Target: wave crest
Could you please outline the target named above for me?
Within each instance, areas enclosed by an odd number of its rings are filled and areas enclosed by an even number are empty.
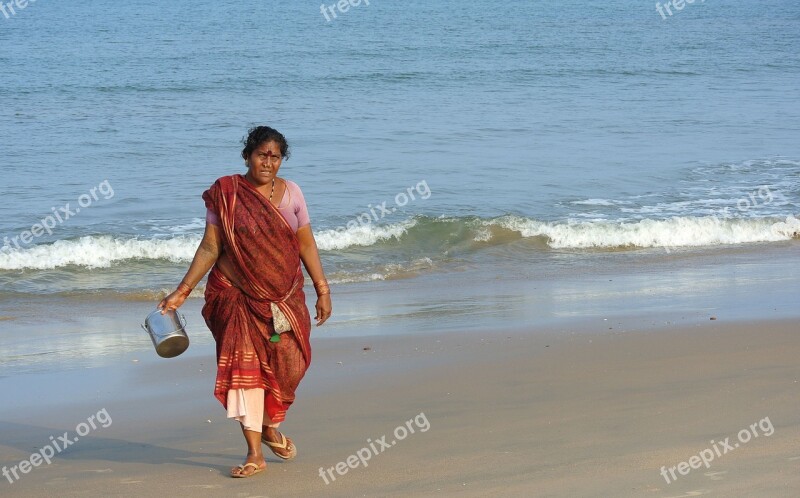
[[[7,270],[38,269],[43,270],[73,265],[91,268],[106,268],[117,262],[129,260],[165,260],[173,262],[191,262],[201,238],[197,236],[182,236],[166,239],[124,239],[107,235],[101,236],[86,236],[73,240],[60,240],[50,244],[44,244],[26,248],[0,252],[0,269]]]
[[[601,249],[612,250],[634,248],[711,246],[784,241],[800,237],[800,220],[794,216],[779,218],[759,218],[675,217],[661,220],[647,219],[636,221],[562,221],[550,222],[514,215],[506,215],[491,219],[472,217],[448,218],[414,217],[398,223],[385,225],[368,225],[336,230],[330,229],[317,232],[316,238],[319,249],[346,257],[351,253],[367,250],[378,260],[387,261],[380,253],[412,258],[429,257],[438,261],[437,255],[452,255],[478,251],[491,246],[499,246],[523,239],[532,240],[525,250],[570,249]],[[88,268],[107,268],[126,261],[147,261],[160,260],[175,263],[191,262],[201,238],[200,234],[151,239],[127,238],[109,235],[88,236],[25,248],[0,251],[0,270],[46,270],[73,265]]]
[[[800,235],[800,220],[789,215],[784,221],[774,218],[750,219],[723,219],[716,217],[675,217],[663,220],[646,219],[634,222],[604,221],[546,222],[515,216],[505,216],[485,223],[499,226],[520,233],[522,237],[546,237],[549,247],[562,249],[611,248],[691,247],[782,241],[791,239]]]

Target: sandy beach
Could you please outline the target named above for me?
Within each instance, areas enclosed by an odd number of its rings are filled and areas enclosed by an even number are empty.
[[[429,497],[800,497],[800,139],[800,3],[796,1],[492,2],[477,7],[461,0],[280,2],[215,0],[212,9],[191,1],[87,2],[0,0],[2,108],[0,178],[0,497]],[[250,311],[267,319],[265,298],[283,300],[308,357],[307,329],[294,266],[303,265],[306,307],[331,319],[311,329],[312,360],[281,429],[300,450],[293,462],[267,454],[267,471],[246,479],[232,479],[229,471],[244,462],[247,447],[240,429],[213,395],[217,367],[214,340],[200,311],[208,294],[214,331],[247,332]],[[141,324],[167,295],[184,316],[191,347],[176,359],[159,358]],[[247,299],[217,300],[205,268],[237,265]],[[287,385],[304,364],[287,352],[271,367]],[[250,388],[256,368],[244,365],[228,377]],[[232,175],[247,175],[239,190],[219,189]],[[245,338],[236,344],[242,366],[251,358]],[[271,214],[270,202],[296,236]]]
[[[24,403],[2,406],[0,462],[10,468],[64,433],[90,432],[45,464],[31,468],[12,484],[5,478],[0,485],[4,496],[157,496],[406,496],[791,496],[800,485],[798,394],[800,390],[800,335],[795,321],[728,322],[707,319],[677,326],[655,326],[636,320],[616,320],[547,329],[434,333],[411,337],[318,338],[315,342],[315,358],[283,429],[298,443],[299,458],[288,463],[269,456],[267,472],[246,480],[230,480],[227,469],[241,461],[245,450],[237,424],[228,420],[210,392],[213,381],[213,349],[208,345],[196,347],[194,354],[164,362],[142,354],[119,365],[57,373],[32,374],[0,380],[7,399],[24,398]],[[718,452],[706,467],[690,468],[690,458],[707,449]],[[101,410],[108,427],[76,427]],[[730,451],[719,445],[726,438],[741,445]],[[660,472],[664,465],[670,484]],[[35,399],[23,392],[34,389]],[[668,474],[674,465],[676,480]]]

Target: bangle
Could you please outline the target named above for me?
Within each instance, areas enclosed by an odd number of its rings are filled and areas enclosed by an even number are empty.
[[[177,288],[176,291],[183,295],[183,296],[188,298],[193,289],[187,284],[183,282],[181,282]]]
[[[314,283],[314,287],[316,292],[318,296],[326,295],[330,294],[330,288],[328,283],[326,279],[323,279]]]

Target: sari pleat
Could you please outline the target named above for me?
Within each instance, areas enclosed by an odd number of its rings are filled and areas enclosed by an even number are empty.
[[[215,397],[227,408],[228,390],[264,388],[266,414],[273,423],[281,422],[295,398],[295,391],[311,362],[310,333],[310,317],[306,307],[298,243],[295,233],[273,205],[240,175],[220,178],[203,196],[207,207],[219,215],[223,246],[241,279],[235,286],[216,265],[209,275],[202,314],[216,341],[217,373],[214,391]],[[268,341],[274,332],[270,302],[275,302],[292,325],[292,330],[282,334],[278,343]]]

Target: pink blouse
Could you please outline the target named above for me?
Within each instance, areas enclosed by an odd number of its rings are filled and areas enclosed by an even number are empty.
[[[310,224],[310,219],[302,192],[297,184],[289,180],[284,180],[286,184],[286,190],[277,209],[296,233],[299,228]],[[206,220],[209,224],[220,226],[220,222],[217,214],[212,209],[207,209]]]

